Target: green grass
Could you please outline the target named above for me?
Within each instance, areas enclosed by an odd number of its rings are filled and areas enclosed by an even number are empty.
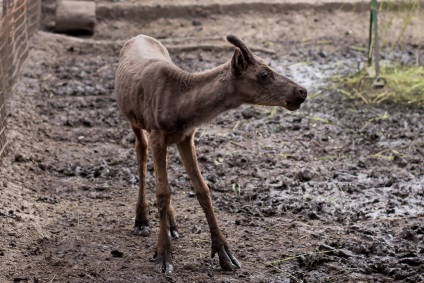
[[[397,5],[397,9],[394,8],[393,5],[395,1],[391,0],[382,0],[379,4],[379,15],[381,12],[382,15],[387,14],[387,18],[383,21],[385,22],[380,26],[380,32],[385,35],[391,37],[393,26],[393,22],[395,18],[401,18],[402,22],[400,28],[400,32],[395,41],[394,40],[391,45],[393,49],[394,48],[400,45],[405,38],[405,33],[408,26],[412,24],[412,18],[415,13],[421,13],[421,0],[400,0],[396,1]],[[422,39],[422,31],[420,30],[420,34],[419,38]],[[384,45],[387,43],[383,38],[382,45]],[[423,20],[419,20],[419,24],[422,24]],[[393,13],[386,13],[391,12]]]
[[[367,104],[378,104],[382,103],[403,104],[422,104],[424,101],[424,66],[383,66],[381,69],[380,77],[385,80],[385,84],[383,88],[373,88],[373,79],[368,78],[366,70],[362,70],[345,77],[333,77],[334,86],[332,88],[341,94],[346,96],[351,99],[361,100]]]
[[[347,76],[340,76],[333,78],[334,85],[329,88],[351,99],[359,101],[366,104],[378,104],[382,103],[397,104],[423,104],[424,100],[424,67],[420,65],[419,59],[420,57],[419,51],[417,51],[415,66],[407,66],[391,65],[381,66],[379,78],[384,82],[384,87],[374,87],[375,80],[369,77],[375,77],[374,61],[371,67],[351,74]],[[383,0],[379,2],[379,30],[380,46],[386,46],[392,49],[398,49],[404,47],[405,36],[405,32],[408,26],[423,25],[423,18],[420,18],[417,23],[413,21],[421,11],[420,0]],[[419,28],[417,41],[418,49],[423,35],[423,30]],[[367,52],[366,48],[353,46],[351,48],[359,52]],[[393,25],[396,19],[397,24]]]

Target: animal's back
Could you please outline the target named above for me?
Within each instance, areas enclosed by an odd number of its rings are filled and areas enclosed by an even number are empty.
[[[120,59],[115,78],[115,93],[119,107],[128,120],[135,126],[149,130],[155,127],[155,118],[152,112],[156,105],[150,105],[155,100],[151,98],[152,93],[148,90],[152,88],[152,83],[158,83],[158,74],[161,70],[168,67],[172,62],[167,50],[160,42],[155,39],[145,35],[139,35],[126,42],[120,53]]]
[[[133,61],[135,58],[140,59],[150,59],[163,60],[171,62],[171,59],[167,50],[159,41],[151,37],[144,35],[139,35],[135,37],[126,42],[120,53],[120,60],[130,57]]]

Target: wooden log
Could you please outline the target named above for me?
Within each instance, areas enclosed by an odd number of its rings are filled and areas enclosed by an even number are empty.
[[[57,4],[56,13],[56,18],[55,31],[58,32],[72,34],[86,34],[93,35],[96,21],[96,5],[94,1],[59,0]]]

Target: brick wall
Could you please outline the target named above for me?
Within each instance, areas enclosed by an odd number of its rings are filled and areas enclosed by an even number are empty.
[[[28,55],[28,40],[34,32],[38,31],[41,13],[41,0],[0,0],[0,160],[5,153],[7,148],[6,131],[6,116],[7,112],[6,105],[6,101],[13,85],[18,77],[20,68]]]

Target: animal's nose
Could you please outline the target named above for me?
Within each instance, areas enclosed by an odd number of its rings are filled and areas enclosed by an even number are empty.
[[[302,98],[304,100],[306,100],[307,96],[307,92],[306,89],[305,89],[302,87],[297,87],[295,90],[295,94]]]

